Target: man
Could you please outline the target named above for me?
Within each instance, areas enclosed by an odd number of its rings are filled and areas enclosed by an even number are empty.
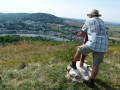
[[[107,51],[108,43],[108,39],[107,37],[105,25],[103,21],[98,17],[102,16],[99,14],[99,11],[94,9],[90,14],[88,14],[86,15],[90,18],[87,20],[86,21],[82,28],[81,32],[76,35],[79,36],[84,34],[88,34],[88,40],[86,44],[79,46],[79,48],[78,48],[76,53],[74,57],[74,59],[71,63],[70,66],[74,68],[75,70],[76,68],[76,62],[80,57],[81,54],[83,54],[83,55],[88,53],[92,53],[93,55],[93,65],[90,79],[89,80],[88,85],[89,87],[93,87],[94,85],[94,80],[98,72],[99,66],[101,62],[102,62],[104,57],[104,53]]]

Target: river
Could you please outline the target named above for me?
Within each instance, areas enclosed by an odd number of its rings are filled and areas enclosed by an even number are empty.
[[[68,41],[70,40],[58,37],[48,35],[36,34],[0,34],[0,36],[5,36],[12,35],[16,35],[29,37],[41,37],[49,39],[52,39],[58,41]]]

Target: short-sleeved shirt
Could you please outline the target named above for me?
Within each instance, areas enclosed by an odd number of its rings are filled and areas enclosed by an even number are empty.
[[[82,28],[83,31],[87,31],[88,36],[88,40],[86,44],[86,46],[87,44],[89,48],[97,52],[106,52],[108,47],[108,38],[107,37],[105,25],[103,21],[101,21],[103,20],[98,17],[92,17],[94,18],[90,18],[87,20],[86,21]]]

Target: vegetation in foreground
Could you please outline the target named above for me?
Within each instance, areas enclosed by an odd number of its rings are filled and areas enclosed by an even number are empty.
[[[81,84],[76,82],[72,82],[72,81],[65,78],[66,72],[66,68],[69,63],[73,58],[77,48],[77,46],[81,43],[77,42],[70,42],[46,41],[41,41],[43,40],[35,41],[31,41],[23,40],[25,41],[20,41],[16,43],[8,43],[4,45],[1,44],[0,49],[0,73],[2,78],[2,82],[0,85],[0,90],[47,90],[51,89],[64,90],[92,90],[92,89],[96,90],[119,90],[120,88],[120,65],[120,46],[116,44],[112,45],[111,41],[109,42],[109,46],[108,51],[105,56],[104,62],[101,64],[98,76],[96,78],[95,87],[91,89],[92,88],[88,88],[86,84],[88,83],[86,82]],[[92,67],[92,55],[88,53],[86,60],[88,60],[88,62]]]

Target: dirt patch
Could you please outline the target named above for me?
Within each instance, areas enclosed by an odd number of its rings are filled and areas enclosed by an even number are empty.
[[[120,70],[120,64],[116,64],[117,68],[119,68]]]
[[[109,39],[118,40],[120,40],[120,38],[116,37],[109,37]]]

